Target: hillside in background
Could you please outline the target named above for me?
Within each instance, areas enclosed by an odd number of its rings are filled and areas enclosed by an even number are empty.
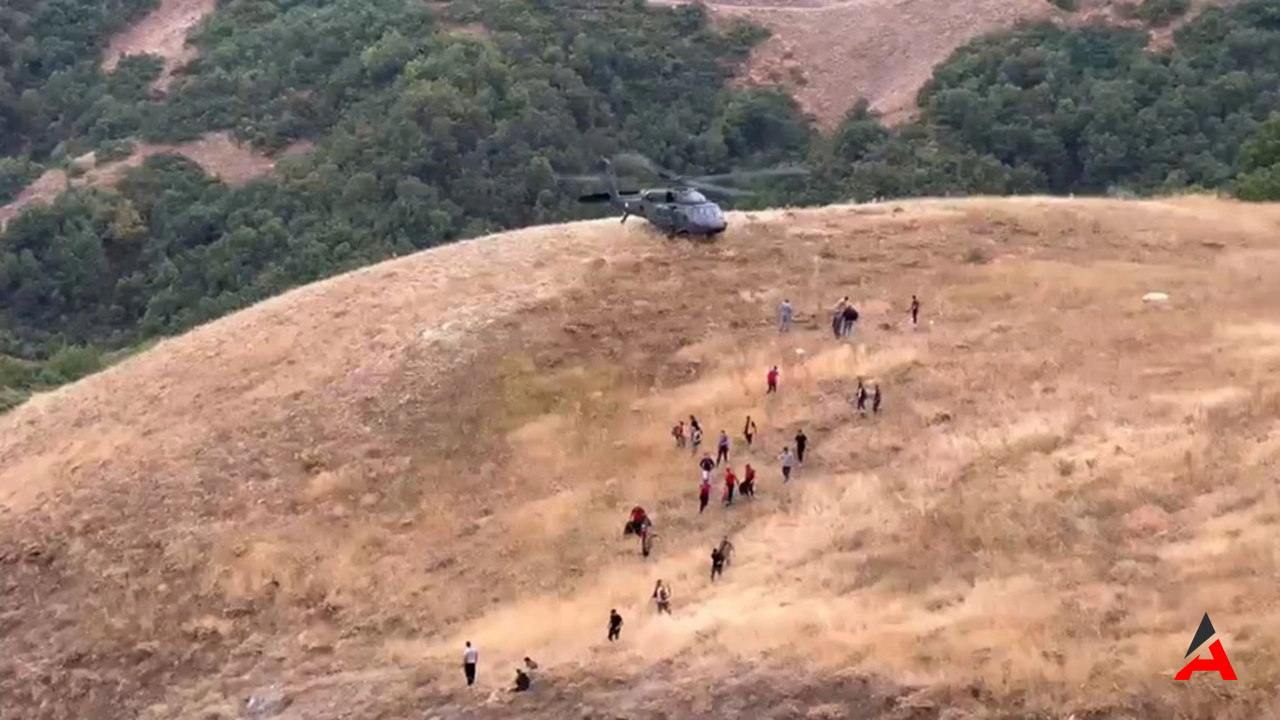
[[[102,367],[108,359],[310,281],[427,247],[511,228],[588,216],[573,200],[580,189],[555,182],[553,173],[585,171],[602,155],[638,150],[679,171],[716,172],[783,162],[805,162],[815,170],[809,180],[770,184],[739,209],[895,197],[985,194],[1157,194],[1209,188],[1254,199],[1280,198],[1280,131],[1261,124],[1280,108],[1280,10],[1272,0],[1254,0],[1223,9],[1174,0],[1053,9],[1057,23],[1024,26],[963,41],[1003,16],[982,4],[941,14],[913,5],[910,17],[955,20],[956,31],[899,64],[911,81],[886,80],[900,97],[923,81],[935,58],[942,60],[917,94],[915,119],[881,118],[870,101],[856,102],[834,127],[820,131],[787,88],[753,84],[769,33],[704,6],[653,7],[633,2],[486,0],[425,4],[404,0],[231,0],[216,7],[194,0],[112,0],[80,13],[60,12],[83,0],[24,2],[0,11],[0,26],[9,40],[0,58],[9,89],[0,94],[0,198],[14,200],[0,216],[0,409]],[[129,54],[153,45],[157,55]]]
[[[249,699],[290,701],[279,717],[725,717],[939,719],[1002,717],[1262,718],[1275,707],[1280,636],[1275,597],[1280,350],[1280,207],[1195,198],[1150,202],[1032,199],[926,201],[738,214],[718,244],[668,243],[637,226],[607,221],[532,229],[427,251],[296,290],[170,340],[93,377],[35,398],[0,421],[0,718],[237,718]],[[734,437],[731,465],[758,467],[758,498],[697,514],[695,458],[671,447],[670,424],[691,414]],[[1201,677],[1171,689],[1191,634],[1208,611],[1240,679]],[[619,529],[635,503],[652,512],[660,538],[647,562]],[[863,315],[852,343],[830,338],[825,308],[848,293]],[[782,486],[776,455],[803,428],[811,451],[790,486]],[[884,389],[883,413],[860,418],[849,403],[857,377]],[[738,551],[722,582],[706,579],[709,547],[729,533]],[[524,655],[542,664],[532,695],[500,693]],[[467,692],[457,663],[464,639],[481,648],[480,688]],[[657,618],[647,598],[657,578],[674,584],[674,615]],[[779,336],[773,314],[784,297],[798,308],[796,331]],[[621,643],[604,641],[609,608],[626,617]],[[905,309],[913,292],[923,303],[922,325],[912,329]],[[748,413],[761,431],[750,450],[738,438]],[[780,393],[765,397],[764,372],[780,365]],[[1151,290],[1169,294],[1166,304],[1142,302]]]
[[[1153,48],[1168,45],[1172,31],[1208,7],[1232,5],[1231,0],[968,0],[961,2],[935,0],[709,0],[704,3],[718,22],[749,21],[767,28],[772,36],[754,52],[743,78],[752,83],[781,84],[796,97],[802,108],[826,128],[833,128],[861,98],[892,125],[908,121],[917,111],[916,93],[953,51],[976,39],[1029,22],[1050,22],[1069,27],[1122,26],[1148,33]]]

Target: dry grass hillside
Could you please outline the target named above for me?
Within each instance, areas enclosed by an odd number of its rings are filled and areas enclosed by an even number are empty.
[[[0,718],[235,718],[252,705],[279,718],[895,718],[1276,718],[1280,639],[1277,462],[1280,450],[1280,208],[1192,197],[1158,202],[1047,199],[928,201],[737,215],[718,244],[673,243],[616,220],[531,229],[417,254],[292,292],[179,337],[84,381],[36,398],[0,420]],[[761,473],[756,501],[697,514],[695,459],[671,446],[669,425],[693,412],[705,423],[709,447],[722,427],[734,435],[733,467],[751,461]],[[1203,613],[1209,612],[1240,679],[1172,681]],[[633,503],[650,508],[661,537],[646,561],[620,528]],[[822,309],[848,293],[863,314],[852,343],[830,338]],[[811,437],[811,456],[785,488],[774,457],[800,427]],[[857,376],[884,387],[884,413],[861,419],[848,403]],[[721,582],[706,578],[710,545],[728,532],[738,553]],[[543,666],[528,696],[500,692],[526,654]],[[481,648],[479,687],[463,688],[459,662],[464,639]],[[674,584],[674,615],[657,617],[647,600],[656,578]],[[777,334],[773,308],[786,296],[800,309],[795,333]],[[626,617],[621,643],[604,642],[609,608]],[[748,413],[762,432],[749,451],[737,435]],[[781,365],[781,393],[763,396],[768,365]],[[924,302],[920,328],[904,321],[912,292]],[[1141,301],[1153,289],[1171,295],[1165,306]]]
[[[768,28],[773,36],[756,52],[742,80],[748,83],[783,84],[823,127],[832,128],[859,98],[866,98],[890,125],[909,119],[916,111],[916,95],[936,67],[956,49],[985,34],[1008,29],[1020,22],[1049,20],[1070,25],[1101,23],[1142,27],[1140,22],[1122,19],[1119,6],[1136,4],[1139,0],[1077,0],[1077,11],[1065,13],[1048,0],[704,0],[714,19],[744,18]],[[1227,5],[1232,0],[1192,0],[1188,19],[1211,5]],[[1173,26],[1152,31],[1153,48],[1170,44]],[[660,4],[683,4],[696,0],[650,0]]]

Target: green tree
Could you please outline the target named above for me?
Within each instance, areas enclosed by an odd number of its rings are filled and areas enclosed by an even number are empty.
[[[1252,201],[1280,200],[1280,113],[1273,113],[1268,120],[1260,125],[1255,135],[1243,146],[1240,159],[1241,171],[1237,181],[1237,195],[1242,199]]]

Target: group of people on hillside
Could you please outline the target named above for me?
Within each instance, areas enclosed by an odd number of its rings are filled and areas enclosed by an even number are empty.
[[[728,433],[722,429],[717,442],[715,459],[705,452],[698,463],[701,473],[699,488],[699,515],[704,512],[709,503],[713,471],[724,463],[724,488],[722,499],[725,506],[731,506],[736,492],[741,497],[755,498],[756,471],[749,462],[745,464],[743,478],[739,479],[729,464],[731,443]],[[784,485],[790,482],[794,466],[802,465],[809,446],[809,437],[800,428],[794,437],[794,445],[785,446],[779,456]],[[849,337],[855,327],[860,315],[845,296],[832,307],[831,331],[837,339]],[[697,418],[690,414],[688,424],[681,420],[671,430],[677,449],[690,448],[693,455],[697,456],[702,440],[703,430]],[[865,415],[869,403],[872,414],[879,414],[883,396],[877,382],[869,392],[862,378],[858,378],[854,396],[855,406],[860,415]],[[643,553],[648,556],[647,536],[652,523],[642,506],[634,506],[623,532],[641,536]],[[721,577],[735,550],[727,536],[711,552],[711,581]],[[659,614],[670,614],[672,595],[670,585],[658,579],[650,598]],[[525,656],[525,667],[517,669],[513,692],[530,690],[536,663]],[[475,683],[478,653],[468,640],[463,653],[465,679],[469,687]],[[623,619],[616,608],[610,610],[607,629],[607,641],[620,641]],[[790,332],[794,318],[794,310],[789,300],[784,300],[778,310],[780,332]],[[744,421],[742,434],[748,447],[752,447],[759,430],[755,422],[749,414]],[[776,364],[766,373],[766,395],[777,393],[780,373]],[[918,298],[913,294],[909,310],[912,326],[918,325],[920,306]]]
[[[464,675],[467,686],[473,686],[476,681],[479,655],[478,649],[474,647],[470,641],[465,641],[463,653],[463,663]],[[531,687],[533,674],[538,668],[538,664],[526,655],[523,659],[523,667],[517,668],[512,692],[521,692],[528,691]]]
[[[846,338],[851,335],[860,316],[856,308],[851,304],[848,296],[844,296],[833,305],[831,312],[831,329],[836,339]],[[791,330],[794,319],[794,309],[789,299],[784,299],[777,309],[779,333],[785,333]],[[917,296],[913,294],[909,308],[912,326],[918,326],[920,304]]]

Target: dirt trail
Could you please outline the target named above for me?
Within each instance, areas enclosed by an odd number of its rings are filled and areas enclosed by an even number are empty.
[[[31,206],[51,203],[68,187],[113,187],[128,169],[139,166],[150,155],[170,152],[184,155],[201,166],[207,173],[233,186],[242,185],[273,170],[279,158],[299,155],[309,150],[310,143],[302,142],[291,146],[274,158],[258,152],[236,141],[226,132],[209,133],[199,140],[177,144],[160,144],[138,143],[131,157],[99,165],[91,153],[77,160],[75,164],[87,170],[79,177],[71,178],[64,170],[56,168],[47,171],[26,188],[10,203],[0,207],[0,231],[24,209]]]
[[[164,60],[164,70],[153,86],[160,91],[166,90],[172,80],[174,71],[194,58],[197,54],[195,48],[186,44],[188,33],[206,16],[214,11],[217,0],[161,0],[160,6],[137,23],[112,39],[103,57],[103,69],[109,72],[115,68],[121,58],[127,55],[145,53],[158,55]]]
[[[205,326],[0,417],[0,688],[12,717],[237,718],[246,698],[276,684],[294,703],[279,717],[446,717],[729,716],[918,718],[1019,715],[1222,718],[1213,681],[1166,691],[1202,613],[1210,613],[1241,679],[1229,689],[1236,718],[1264,717],[1280,680],[1280,617],[1273,601],[1280,500],[1271,471],[1280,460],[1280,208],[1196,198],[1154,202],[1027,199],[912,202],[736,215],[717,244],[670,242],[614,220],[526,230],[417,254],[298,290]],[[735,437],[730,461],[758,468],[758,499],[697,514],[695,458],[671,448],[669,424],[691,414]],[[656,555],[645,562],[619,529],[633,503],[650,509],[660,533]],[[849,293],[863,313],[854,343],[835,343],[826,332],[825,307]],[[525,654],[543,664],[542,689],[523,699],[500,692]],[[782,486],[776,454],[803,427],[811,452],[790,486]],[[885,389],[885,414],[862,418],[848,402],[856,377]],[[730,533],[738,553],[722,581],[706,578],[708,548]],[[480,689],[462,690],[457,663],[463,639],[481,647]],[[659,577],[673,584],[675,615],[655,618],[647,595]],[[779,337],[772,315],[784,296],[799,310],[795,332]],[[626,617],[622,643],[606,643],[603,623],[611,606]],[[754,447],[744,448],[737,432],[748,413],[761,428]],[[781,394],[764,397],[764,369],[781,365]],[[905,320],[912,292],[924,302],[921,328]],[[1141,301],[1152,289],[1169,294],[1167,306]]]

